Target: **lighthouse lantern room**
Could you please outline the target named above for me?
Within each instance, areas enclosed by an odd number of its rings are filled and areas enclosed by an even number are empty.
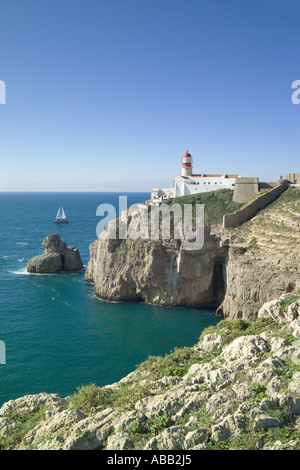
[[[185,177],[191,177],[192,175],[192,157],[188,151],[186,151],[186,152],[182,157],[182,176]]]

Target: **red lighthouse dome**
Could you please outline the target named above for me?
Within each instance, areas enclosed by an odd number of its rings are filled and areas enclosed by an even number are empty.
[[[192,158],[191,154],[187,150],[185,154],[182,157],[182,176],[188,177],[192,175]]]
[[[192,163],[192,157],[188,151],[185,151],[187,152],[183,155],[182,160],[182,166],[185,167],[191,167]]]

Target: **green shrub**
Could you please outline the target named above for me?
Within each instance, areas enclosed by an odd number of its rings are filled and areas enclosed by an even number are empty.
[[[110,404],[122,411],[129,411],[134,409],[137,402],[145,397],[151,394],[152,383],[145,383],[139,384],[139,382],[135,380],[131,380],[121,384],[120,387],[111,390],[110,396],[109,398]]]
[[[249,399],[251,401],[259,402],[266,397],[266,388],[262,385],[257,383],[253,383],[253,381],[250,385],[250,389],[256,393],[256,396]]]
[[[257,335],[272,328],[274,331],[280,327],[276,323],[272,318],[259,318],[252,322],[248,322],[242,319],[227,320],[221,320],[216,326],[212,326],[204,329],[200,337],[200,342],[205,335],[216,332],[218,334],[223,337],[223,347],[231,342],[238,337],[242,336],[251,335]]]
[[[287,425],[286,426],[270,428],[259,431],[259,433],[263,434],[268,441],[269,445],[275,444],[274,443],[279,440],[283,443],[286,443],[290,441],[298,441],[298,444],[293,448],[296,450],[300,450],[300,432],[297,428]]]
[[[266,388],[262,385],[257,383],[253,383],[253,381],[250,385],[250,388],[251,390],[257,392],[255,393],[260,393],[265,392]]]
[[[290,305],[295,302],[299,300],[300,300],[300,293],[298,289],[297,291],[289,294],[289,296],[282,300],[280,307],[280,309],[282,312],[286,311],[289,306]]]
[[[78,391],[70,397],[70,407],[73,409],[78,409],[86,413],[89,413],[92,407],[103,408],[103,409],[110,406],[114,406],[122,411],[129,411],[133,409],[138,401],[150,394],[150,390],[152,386],[151,383],[142,383],[141,386],[137,380],[131,380],[120,384],[120,386],[116,388],[100,388],[93,384],[92,384],[78,388]]]
[[[168,417],[167,413],[163,413],[163,414],[155,418],[148,423],[147,426],[151,435],[154,436],[160,433],[162,430],[167,428],[173,425],[175,423]]]
[[[297,364],[289,360],[286,360],[284,365],[276,367],[274,371],[277,375],[289,381],[290,380],[292,379],[294,374],[298,372],[300,372],[300,364]]]
[[[213,441],[210,442],[210,445],[213,450],[247,450],[251,451],[253,450],[257,450],[257,444],[261,437],[247,433],[239,436],[234,436],[229,438],[225,441],[222,441],[217,443]]]
[[[40,421],[45,420],[46,407],[40,407],[38,411],[34,413],[28,414],[22,414],[22,410],[17,412],[9,413],[6,416],[13,420],[18,426],[7,433],[5,438],[0,438],[0,450],[12,450],[16,448],[22,441],[24,436],[40,422]]]
[[[246,434],[234,437],[229,438],[229,444],[228,446],[229,450],[256,450],[259,439],[257,436],[248,433]]]
[[[74,409],[78,409],[88,414],[92,407],[98,407],[102,406],[105,407],[109,402],[109,397],[110,393],[108,389],[104,389],[99,387],[94,384],[90,384],[85,386],[79,387],[77,393],[73,394],[70,398],[70,407]]]
[[[141,426],[139,422],[138,421],[134,421],[130,424],[129,428],[129,432],[132,434],[143,434],[147,432],[145,426]]]
[[[281,406],[281,407],[276,408],[268,410],[268,414],[271,416],[276,418],[280,420],[281,426],[286,426],[294,423],[294,418],[293,416],[288,410]]]
[[[148,372],[146,377],[154,380],[168,376],[176,376],[181,377],[185,375],[192,364],[199,362],[199,357],[196,351],[193,348],[186,347],[182,348],[175,348],[174,351],[164,357],[160,356],[151,356],[145,361],[138,366],[138,370],[144,372]]]

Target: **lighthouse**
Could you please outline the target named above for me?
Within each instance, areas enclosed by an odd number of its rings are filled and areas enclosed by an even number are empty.
[[[186,152],[182,157],[182,176],[185,177],[191,177],[192,175],[192,157],[188,151],[186,151]]]
[[[151,196],[152,203],[161,203],[164,199],[168,199],[207,192],[214,191],[220,189],[229,189],[234,190],[235,186],[239,181],[237,179],[242,177],[238,174],[219,174],[205,173],[197,174],[193,173],[193,166],[192,168],[193,159],[191,155],[187,150],[181,158],[182,164],[181,175],[177,174],[174,179],[174,184],[173,188],[167,188],[163,189],[157,188],[152,189]]]

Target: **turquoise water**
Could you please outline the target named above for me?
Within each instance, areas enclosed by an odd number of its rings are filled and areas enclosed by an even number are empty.
[[[74,392],[79,385],[93,383],[102,386],[119,380],[150,355],[163,355],[175,347],[190,346],[195,343],[204,328],[219,321],[214,311],[162,307],[136,303],[109,303],[95,298],[93,286],[84,281],[84,272],[70,274],[48,275],[30,275],[26,273],[26,263],[31,257],[44,252],[41,242],[45,236],[56,231],[67,244],[78,247],[85,267],[89,259],[89,245],[96,237],[96,226],[100,219],[96,215],[97,205],[110,202],[118,208],[118,193],[0,193],[0,340],[6,343],[6,364],[0,364],[0,405],[6,401],[28,394],[44,392],[60,394],[64,396]],[[66,225],[53,224],[59,204],[62,204],[71,223]],[[128,205],[149,199],[149,193],[128,193]]]

